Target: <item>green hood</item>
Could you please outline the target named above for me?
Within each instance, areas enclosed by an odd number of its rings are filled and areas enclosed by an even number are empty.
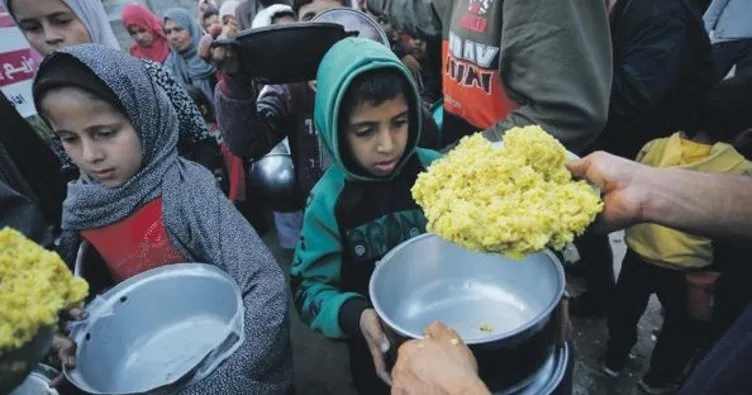
[[[412,91],[407,93],[407,99],[412,111],[409,132],[408,145],[400,163],[390,177],[397,176],[407,160],[414,154],[420,134],[421,122],[420,98],[417,88],[410,72],[388,47],[371,40],[360,38],[347,38],[337,43],[329,50],[320,63],[317,75],[314,117],[316,126],[329,153],[348,179],[357,180],[376,180],[380,178],[356,173],[353,169],[348,169],[343,162],[341,152],[338,121],[343,99],[351,82],[360,74],[374,69],[393,68],[400,71],[409,82]]]

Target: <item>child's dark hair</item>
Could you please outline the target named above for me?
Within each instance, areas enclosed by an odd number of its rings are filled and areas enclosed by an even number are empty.
[[[203,13],[202,18],[202,22],[203,22],[207,19],[213,16],[219,16],[219,10],[213,7],[210,7]]]
[[[293,3],[292,7],[295,14],[295,15],[299,17],[299,12],[302,7],[309,4],[314,3],[312,2],[316,0],[294,0]],[[347,6],[349,5],[349,1],[347,0],[334,0],[340,2],[343,6]]]
[[[400,94],[404,94],[405,98],[410,106],[415,104],[410,102],[412,96],[408,94],[412,89],[406,76],[401,72],[394,68],[384,68],[363,73],[355,77],[350,84],[342,101],[342,106],[340,112],[340,124],[345,124],[354,109],[364,104],[368,104],[377,106],[387,101],[395,98]]]

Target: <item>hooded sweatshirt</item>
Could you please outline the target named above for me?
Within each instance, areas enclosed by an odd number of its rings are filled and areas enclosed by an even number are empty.
[[[387,15],[396,29],[417,37],[442,38],[442,65],[444,104],[444,125],[442,135],[444,145],[451,144],[463,136],[483,129],[487,138],[493,141],[500,139],[505,131],[513,127],[538,124],[562,142],[571,152],[580,153],[594,140],[606,122],[612,73],[612,64],[608,21],[605,2],[600,0],[367,0],[367,9],[378,15]]]
[[[311,328],[331,338],[359,338],[359,318],[362,311],[369,306],[367,287],[376,261],[401,242],[425,232],[426,221],[421,210],[412,198],[410,190],[420,172],[439,156],[437,152],[416,148],[421,126],[420,98],[409,71],[389,49],[372,41],[358,38],[348,38],[334,45],[322,60],[317,77],[315,120],[325,146],[334,162],[315,186],[308,200],[301,238],[296,249],[291,270],[294,300],[301,317]],[[410,127],[407,147],[401,161],[390,176],[377,178],[360,170],[347,160],[349,155],[341,145],[342,137],[338,123],[343,99],[350,83],[356,76],[372,70],[390,68],[400,71],[410,81],[411,91],[407,93],[411,108]]]
[[[743,175],[752,175],[752,165],[729,144],[719,143],[712,145],[700,144],[687,139],[682,133],[678,132],[669,137],[657,139],[647,144],[637,157],[637,161],[656,167],[672,167],[704,172]],[[676,269],[695,269],[705,267],[713,263],[714,252],[711,240],[675,230],[657,224],[640,224],[627,229],[625,239],[628,246],[647,262],[660,266]]]

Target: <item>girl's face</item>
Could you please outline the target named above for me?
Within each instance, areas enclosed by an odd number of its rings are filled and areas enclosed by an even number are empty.
[[[151,47],[153,43],[155,38],[154,33],[138,25],[128,25],[128,31],[131,36],[136,43],[140,46],[145,47]]]
[[[91,41],[88,31],[71,9],[60,0],[13,0],[11,5],[20,28],[31,45],[35,49],[43,55],[72,45],[88,43]]]
[[[64,149],[79,169],[104,185],[112,188],[121,186],[140,169],[143,156],[141,145],[136,129],[127,117],[110,104],[76,88],[68,87],[49,92],[40,102],[43,114],[45,114],[57,136],[61,138]]]
[[[183,28],[173,21],[169,19],[166,19],[164,27],[165,31],[165,35],[169,41],[170,45],[175,51],[180,52],[187,50],[191,43],[191,39],[190,32]]]

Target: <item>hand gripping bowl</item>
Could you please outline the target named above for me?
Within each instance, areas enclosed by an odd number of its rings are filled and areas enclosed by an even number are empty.
[[[554,350],[558,325],[554,313],[564,292],[565,280],[563,269],[557,258],[548,251],[530,255],[522,260],[516,261],[497,254],[481,254],[464,249],[433,234],[428,233],[406,241],[388,253],[379,261],[371,278],[369,288],[371,303],[391,334],[393,348],[404,340],[422,338],[423,330],[432,322],[437,320],[456,330],[478,359],[480,378],[494,391],[525,385],[546,362]]]
[[[243,329],[244,312],[240,289],[230,276],[213,265],[195,264],[174,264],[160,267],[127,279],[94,300],[87,307],[88,318],[73,325],[70,336],[78,344],[76,368],[64,371],[68,380],[81,390],[94,394],[116,394],[173,393],[186,384],[197,381],[207,376],[239,347],[244,340]]]

